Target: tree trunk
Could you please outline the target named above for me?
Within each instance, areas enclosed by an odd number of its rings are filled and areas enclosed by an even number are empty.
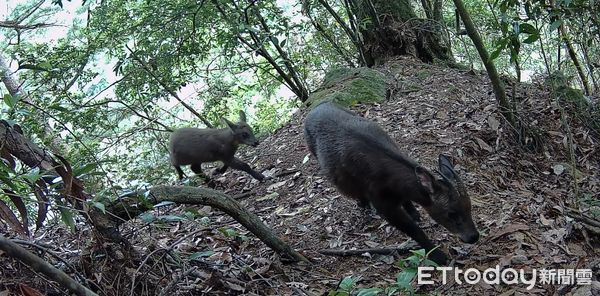
[[[514,114],[514,108],[510,105],[505,92],[504,86],[495,67],[494,63],[486,49],[480,36],[464,4],[461,0],[454,0],[454,3],[462,20],[468,35],[473,42],[487,71],[489,77],[492,85],[493,91],[500,107],[500,111],[507,120],[513,127],[517,127],[517,120]]]
[[[356,0],[357,4],[357,18],[361,24],[366,24],[360,28],[365,44],[368,66],[384,63],[392,57],[400,55],[412,55],[427,63],[442,62],[454,64],[454,60],[448,43],[444,42],[442,25],[434,20],[417,18],[409,0],[399,0],[395,1],[383,0]]]
[[[15,76],[11,73],[8,62],[2,54],[0,54],[0,78],[11,96],[16,98],[29,105],[34,105],[28,94],[21,88],[21,85]],[[66,147],[62,142],[57,132],[52,129],[45,118],[38,118],[44,130],[44,135],[50,144],[49,147],[52,152],[55,153],[68,151]],[[33,116],[37,116],[35,112]]]

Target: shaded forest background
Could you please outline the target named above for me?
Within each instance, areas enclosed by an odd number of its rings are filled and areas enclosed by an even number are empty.
[[[393,101],[421,89],[422,85],[402,84],[403,72],[388,70],[403,56],[413,57],[406,65],[418,62],[452,70],[446,79],[458,79],[464,73],[486,77],[486,90],[496,107],[472,112],[499,111],[488,124],[522,152],[551,162],[556,154],[565,157],[542,173],[568,179],[559,186],[564,194],[560,206],[586,220],[591,234],[598,235],[598,186],[588,173],[599,165],[597,142],[600,132],[599,72],[600,6],[593,1],[525,1],[433,0],[409,1],[361,0],[251,1],[224,0],[142,1],[109,0],[64,2],[63,0],[6,2],[0,25],[0,71],[2,75],[0,183],[0,225],[3,236],[20,240],[42,238],[48,233],[47,225],[60,225],[90,244],[81,250],[105,249],[107,256],[130,268],[138,268],[142,257],[131,244],[131,233],[123,234],[119,227],[138,216],[145,223],[173,223],[186,219],[203,219],[197,209],[170,215],[153,212],[152,207],[195,202],[168,199],[176,195],[153,186],[175,184],[176,174],[169,164],[167,146],[169,132],[180,127],[221,127],[220,117],[236,118],[239,110],[245,111],[256,135],[262,140],[289,127],[333,83],[342,83],[335,74],[369,67],[383,74],[384,79],[364,69],[366,82],[335,98],[349,105],[368,103],[370,93]],[[211,198],[239,198],[256,193],[261,186],[233,173],[221,181],[226,197],[212,191],[193,192],[206,199],[199,204],[208,204]],[[276,153],[266,145],[253,155],[243,151],[255,163]],[[262,169],[277,169],[271,187],[289,174],[278,162]],[[476,140],[478,149],[491,152],[501,145],[485,138]],[[468,89],[477,87],[472,80],[461,79],[454,84]],[[220,234],[235,241],[244,237],[223,228]],[[434,72],[422,71],[409,74],[427,80]],[[290,251],[283,245],[268,245],[280,254]],[[550,137],[560,132],[560,152]],[[134,271],[131,287],[124,283],[120,288],[136,290]],[[194,178],[184,185],[205,186]],[[293,262],[304,259],[300,254],[291,252]],[[246,185],[239,188],[231,180],[236,178]],[[442,98],[430,97],[437,107]],[[558,125],[543,124],[551,117]],[[237,291],[229,285],[221,291]],[[148,201],[154,187],[155,199]],[[372,87],[383,82],[384,88]]]

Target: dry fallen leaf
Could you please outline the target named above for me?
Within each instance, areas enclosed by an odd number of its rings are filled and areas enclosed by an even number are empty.
[[[545,226],[549,226],[553,224],[554,220],[552,219],[548,219],[542,214],[540,214],[540,222]]]
[[[530,229],[529,226],[522,224],[511,224],[502,229],[498,232],[489,238],[488,240],[491,241],[495,240],[504,235],[518,231],[525,231]]]
[[[260,201],[269,200],[276,198],[280,195],[278,194],[280,193],[274,192],[271,193],[266,195],[262,197],[257,198],[256,201]]]
[[[492,130],[497,131],[498,131],[500,124],[500,123],[495,117],[493,114],[490,114],[488,118],[488,124]]]
[[[483,140],[478,137],[475,137],[475,139],[480,147],[485,150],[489,152],[493,152],[493,148],[489,145]]]
[[[557,164],[553,166],[553,170],[554,174],[559,175],[560,175],[564,172],[565,168],[562,164]]]

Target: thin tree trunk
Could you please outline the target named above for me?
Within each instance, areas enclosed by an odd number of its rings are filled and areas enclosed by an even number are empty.
[[[500,106],[500,111],[507,120],[513,127],[517,127],[517,121],[514,112],[509,103],[505,91],[504,86],[500,78],[495,66],[489,55],[477,30],[462,0],[453,0],[455,5],[464,24],[468,35],[470,37],[474,44],[487,71],[489,77],[492,84],[494,94]]]
[[[317,0],[330,14],[342,28],[347,35],[355,46],[361,55],[361,56],[365,57],[365,61],[369,61],[368,60],[365,55],[366,54],[364,46],[360,41],[359,37],[355,34],[353,32],[350,28],[333,9],[327,2],[326,0]]]
[[[569,37],[567,34],[564,23],[560,25],[560,30],[561,38],[567,47],[568,53],[574,65],[581,80],[582,85],[587,96],[591,94],[589,83],[587,78],[584,72],[575,50]]]
[[[283,62],[287,69],[290,75],[299,89],[301,94],[300,99],[303,102],[307,100],[309,94],[304,82],[300,78],[297,71],[291,62],[285,50],[275,41],[271,38],[269,38],[270,42],[272,43],[283,60]],[[265,20],[260,13],[258,8],[254,7],[254,11],[259,20],[261,25],[269,37],[272,37],[272,34]]]

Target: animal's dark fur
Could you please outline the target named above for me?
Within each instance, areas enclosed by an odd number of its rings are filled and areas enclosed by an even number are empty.
[[[307,116],[305,123],[305,137],[311,153],[316,156],[322,170],[342,193],[357,200],[363,206],[371,203],[380,214],[390,223],[407,234],[428,251],[433,249],[434,245],[414,221],[418,219],[418,213],[414,207],[413,202],[420,204],[438,222],[457,235],[464,241],[471,243],[477,241],[479,234],[472,220],[470,201],[458,176],[454,171],[451,163],[447,157],[440,155],[440,171],[443,175],[443,180],[437,180],[430,172],[402,153],[392,139],[376,124],[353,113],[333,103],[327,102],[314,108]],[[446,255],[437,248],[431,255],[432,260],[442,264],[447,261]]]
[[[240,122],[235,124],[223,118],[229,127],[222,129],[211,129],[183,128],[176,130],[171,134],[169,144],[170,160],[172,165],[176,168],[179,178],[182,179],[184,174],[180,166],[185,165],[191,165],[192,172],[202,175],[201,164],[207,162],[222,161],[224,165],[216,172],[223,173],[230,167],[247,172],[254,178],[262,181],[264,177],[261,173],[254,171],[249,165],[234,157],[239,145],[244,144],[253,146],[257,146],[258,142],[254,136],[250,127],[246,122],[246,118],[244,113],[240,111]]]

